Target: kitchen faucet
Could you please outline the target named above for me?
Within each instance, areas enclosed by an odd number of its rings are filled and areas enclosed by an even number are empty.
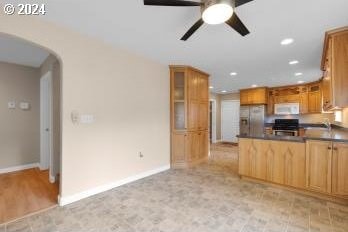
[[[323,124],[327,127],[327,128],[330,133],[332,129],[330,121],[328,118],[324,118]]]

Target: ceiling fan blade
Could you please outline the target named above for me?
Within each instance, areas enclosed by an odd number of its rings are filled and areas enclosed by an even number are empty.
[[[195,31],[201,27],[204,23],[204,22],[202,18],[198,20],[186,33],[181,39],[181,40],[185,41],[194,34]]]
[[[188,1],[180,0],[144,0],[144,5],[162,6],[201,6],[201,2]]]
[[[231,18],[227,21],[226,20],[226,24],[227,24],[243,36],[245,36],[250,33],[249,31],[239,18],[236,13],[234,13]]]
[[[245,4],[254,0],[235,0],[235,7],[237,7]]]

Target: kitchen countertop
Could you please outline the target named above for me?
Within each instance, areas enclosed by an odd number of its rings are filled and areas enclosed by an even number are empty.
[[[305,140],[315,140],[328,141],[341,142],[348,143],[348,131],[344,129],[333,129],[330,134],[327,129],[323,128],[307,128],[305,133],[304,136],[280,136],[276,135],[258,134],[251,135],[247,134],[243,134],[236,136],[239,138],[251,138],[256,139],[271,140],[282,141],[297,142],[301,142],[303,143],[307,141]]]

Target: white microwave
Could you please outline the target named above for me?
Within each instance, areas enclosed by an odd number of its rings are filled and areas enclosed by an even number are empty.
[[[275,114],[280,115],[299,114],[300,112],[300,104],[298,103],[283,103],[279,104],[275,104],[274,110],[275,112]]]

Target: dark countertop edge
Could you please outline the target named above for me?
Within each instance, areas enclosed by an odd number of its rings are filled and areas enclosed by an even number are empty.
[[[303,138],[305,141],[310,140],[328,141],[336,142],[341,143],[348,143],[348,139],[342,139],[332,138],[312,137],[303,137]]]
[[[327,127],[323,124],[317,123],[300,123],[299,126],[301,128],[325,128]],[[337,129],[341,130],[346,131],[348,132],[348,128],[343,127],[339,125],[333,124],[331,124],[331,125],[333,129]],[[273,127],[274,123],[265,123],[264,126],[267,127]]]
[[[268,140],[281,141],[292,142],[305,143],[305,139],[303,137],[299,137],[281,136],[273,137],[275,136],[259,135],[260,136],[254,135],[239,135],[236,137],[241,138],[257,139],[264,140]]]
[[[262,135],[256,136],[258,135],[239,135],[236,137],[241,138],[257,139],[264,140],[285,141],[290,142],[295,142],[304,143],[308,140],[330,141],[335,142],[348,143],[348,140],[344,139],[327,138],[317,137],[299,137],[281,136],[274,137],[272,136]]]

